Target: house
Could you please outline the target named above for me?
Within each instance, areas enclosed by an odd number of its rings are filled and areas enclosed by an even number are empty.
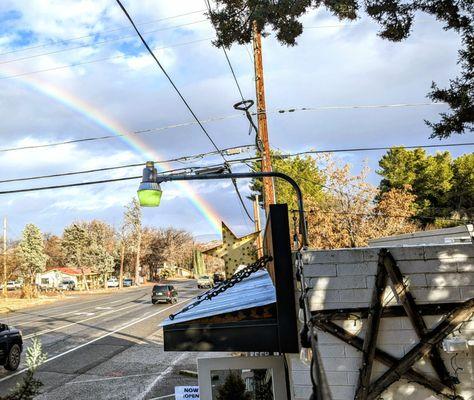
[[[75,282],[75,287],[80,290],[85,288],[84,278],[90,288],[98,286],[98,274],[92,272],[89,268],[85,268],[83,272],[79,269],[64,267],[56,267],[36,275],[35,283],[41,287],[54,289],[58,288],[61,282],[65,280],[71,280]]]

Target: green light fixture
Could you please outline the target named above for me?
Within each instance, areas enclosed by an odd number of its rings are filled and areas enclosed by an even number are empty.
[[[157,171],[152,161],[148,161],[143,171],[143,177],[137,192],[140,206],[145,207],[159,207],[162,195],[162,191],[160,185],[157,181]]]

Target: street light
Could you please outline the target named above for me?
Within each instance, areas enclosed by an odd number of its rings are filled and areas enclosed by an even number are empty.
[[[143,170],[143,177],[138,190],[138,197],[141,206],[150,207],[159,207],[162,194],[161,183],[171,181],[179,181],[229,179],[251,178],[274,177],[283,179],[291,184],[295,191],[298,199],[298,205],[300,232],[302,236],[302,246],[308,246],[307,229],[304,212],[304,204],[301,190],[296,182],[288,175],[278,172],[267,172],[221,173],[212,173],[180,175],[162,175],[158,176],[157,171],[152,161],[148,161]]]

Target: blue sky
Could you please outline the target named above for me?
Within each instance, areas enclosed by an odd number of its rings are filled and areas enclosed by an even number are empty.
[[[455,34],[443,31],[441,25],[428,15],[417,15],[412,36],[402,43],[391,43],[376,37],[377,25],[363,18],[353,23],[339,21],[321,9],[304,16],[304,25],[308,28],[292,48],[279,45],[271,34],[263,43],[270,140],[272,146],[291,152],[304,150],[349,147],[429,144],[439,142],[429,138],[430,132],[423,119],[436,121],[438,113],[447,110],[443,105],[392,109],[326,110],[278,114],[271,110],[299,107],[362,105],[428,102],[426,95],[433,80],[443,85],[458,72],[456,61],[459,39]],[[25,85],[21,78],[7,78],[13,75],[57,68],[53,71],[30,74],[36,79],[55,85],[92,104],[105,115],[132,131],[190,121],[191,117],[160,71],[135,37],[120,39],[134,33],[113,0],[39,0],[21,1],[5,0],[0,3],[0,108],[2,148],[107,134],[103,129],[77,113]],[[200,118],[233,115],[232,105],[240,99],[222,51],[212,46],[213,29],[203,14],[204,1],[127,0],[125,4],[143,32],[156,31],[145,35],[157,54]],[[79,219],[103,218],[115,226],[120,226],[123,207],[136,192],[137,181],[111,185],[4,196],[1,200],[0,213],[9,217],[12,237],[18,236],[26,222],[35,222],[46,232],[60,233],[65,225]],[[0,154],[0,168],[4,179],[146,161],[145,156],[118,139],[107,141]],[[144,224],[155,226],[173,226],[190,230],[198,236],[213,233],[212,228],[177,187],[171,184],[166,187],[162,208],[144,211]],[[211,151],[213,147],[195,125],[142,136],[147,144],[166,158]],[[249,232],[253,226],[244,216],[231,186],[221,183],[192,184],[235,231],[242,234]],[[245,119],[239,117],[205,125],[218,145],[224,147],[253,143]],[[233,46],[229,53],[245,96],[254,98],[253,68],[248,53],[251,47]],[[1,185],[2,190],[48,184],[140,174],[139,168],[84,177]],[[383,152],[344,153],[340,161],[351,163],[357,172],[365,160],[372,169],[370,180],[377,185],[378,178],[374,171]],[[442,142],[466,141],[469,136],[459,136]],[[451,151],[456,156],[473,148],[456,148]],[[206,162],[218,162],[220,158],[208,158]],[[71,64],[83,64],[72,68],[62,68]],[[78,37],[82,39],[64,42],[60,41]],[[162,19],[187,13],[180,17]],[[246,194],[245,182],[241,186]]]

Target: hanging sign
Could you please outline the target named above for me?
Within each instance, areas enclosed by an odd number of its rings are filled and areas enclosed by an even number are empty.
[[[191,399],[198,400],[200,399],[199,392],[199,387],[197,386],[176,386],[175,389],[175,400],[189,400]]]

